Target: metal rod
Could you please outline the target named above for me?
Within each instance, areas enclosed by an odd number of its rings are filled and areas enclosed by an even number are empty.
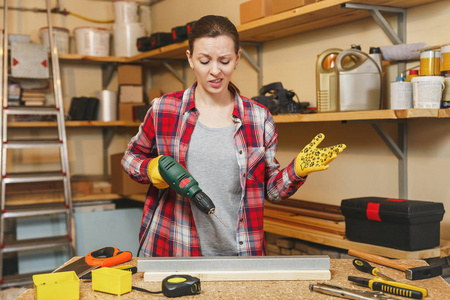
[[[164,61],[162,61],[162,63],[166,68],[167,69],[183,84],[183,88],[186,84],[186,82],[182,75],[179,74],[168,62]]]
[[[260,257],[230,256],[204,257],[170,257],[172,258],[162,257],[139,258],[138,263],[138,272],[160,272],[173,271],[182,272],[212,270],[217,271],[239,271],[244,270],[249,271],[290,270],[330,270],[330,260],[329,256],[321,255],[312,255],[310,256],[264,256]]]
[[[378,122],[371,122],[371,124],[374,129],[397,158],[398,160],[398,178],[399,182],[398,184],[399,188],[398,193],[399,197],[403,199],[407,199],[408,195],[408,185],[407,162],[407,124],[405,120],[397,121],[398,131],[398,143],[395,142]]]

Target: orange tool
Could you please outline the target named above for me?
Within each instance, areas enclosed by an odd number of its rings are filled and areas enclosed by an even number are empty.
[[[114,266],[128,261],[132,259],[132,253],[128,251],[121,251],[114,247],[106,247],[93,251],[87,254],[85,258],[86,263],[91,266],[108,267]]]

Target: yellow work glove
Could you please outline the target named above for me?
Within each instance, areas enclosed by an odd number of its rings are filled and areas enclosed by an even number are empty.
[[[162,155],[161,155],[150,161],[150,162],[147,169],[149,178],[155,187],[159,189],[163,189],[169,187],[169,185],[165,182],[160,173],[158,167],[158,162]]]
[[[295,169],[297,176],[304,177],[313,172],[325,170],[329,168],[328,164],[337,157],[337,155],[343,151],[346,147],[346,144],[341,144],[324,148],[316,148],[322,141],[325,137],[324,134],[320,133],[306,146],[303,149],[298,155],[295,160]]]

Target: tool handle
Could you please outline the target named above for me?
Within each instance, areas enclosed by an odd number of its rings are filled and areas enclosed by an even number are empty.
[[[421,299],[427,296],[427,290],[419,287],[401,283],[389,281],[385,281],[379,278],[376,278],[372,280],[371,279],[369,284],[372,290],[382,291],[384,292],[401,296],[416,299]]]
[[[360,271],[371,274],[376,276],[377,275],[379,270],[376,268],[370,265],[367,261],[360,259],[354,259],[353,262],[354,267]]]
[[[349,255],[358,257],[376,263],[392,268],[403,271],[405,271],[410,268],[413,268],[413,266],[407,265],[394,260],[389,259],[379,256],[353,249],[349,249],[348,252]]]

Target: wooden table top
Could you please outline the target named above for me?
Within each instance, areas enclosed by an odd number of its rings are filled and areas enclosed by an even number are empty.
[[[316,300],[335,299],[341,299],[314,292],[309,291],[309,284],[325,283],[342,287],[368,291],[368,288],[361,287],[354,285],[347,280],[347,276],[374,277],[368,274],[363,273],[355,269],[352,264],[352,259],[330,259],[331,280],[327,281],[265,281],[213,282],[201,282],[201,292],[199,295],[184,297],[195,299],[312,299]],[[428,289],[428,296],[426,300],[433,299],[440,300],[449,298],[450,292],[450,285],[441,277],[412,281],[405,279],[404,272],[371,263],[374,266],[378,267],[382,273],[400,282],[409,284]],[[101,300],[118,299],[116,295],[93,291],[91,282],[85,281],[80,281],[80,300]],[[132,276],[132,285],[153,291],[157,291],[161,290],[161,282],[144,282],[143,277],[144,273],[138,272]],[[152,295],[134,290],[120,296],[120,300],[137,299],[148,299],[167,298],[161,294]],[[21,300],[30,300],[35,298],[33,289],[29,289],[16,299]],[[427,265],[425,261],[421,260],[400,260],[410,265],[419,266]],[[133,265],[137,265],[137,259],[133,258],[128,264]],[[403,297],[393,296],[399,299],[408,299]]]

